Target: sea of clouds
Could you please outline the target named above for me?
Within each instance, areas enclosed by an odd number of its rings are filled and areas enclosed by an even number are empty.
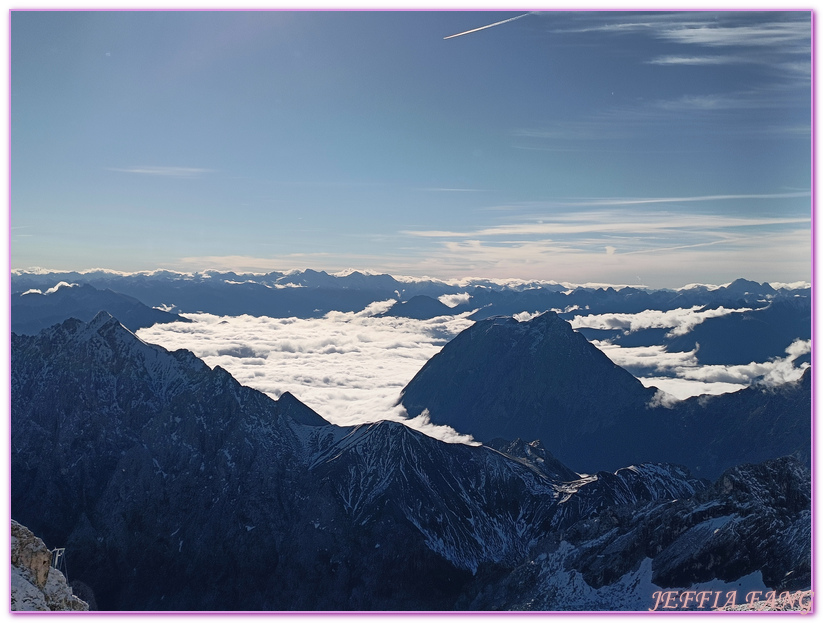
[[[719,394],[737,391],[754,383],[764,386],[774,386],[798,380],[809,365],[806,361],[797,366],[797,359],[811,352],[811,341],[797,339],[785,349],[785,356],[762,362],[753,362],[743,365],[699,365],[695,351],[669,352],[661,345],[633,347],[622,347],[605,340],[592,340],[593,344],[606,354],[615,364],[630,370],[652,370],[651,374],[637,377],[644,385],[657,387],[668,395],[667,401],[683,399],[702,394]],[[710,318],[750,311],[750,308],[719,308],[704,310],[699,306],[664,311],[648,310],[638,313],[613,313],[575,317],[571,323],[574,328],[619,329],[627,333],[653,328],[668,329],[667,337],[685,336],[696,326]]]
[[[464,314],[424,320],[378,316],[395,301],[376,302],[358,313],[330,312],[322,318],[306,319],[244,316],[224,317],[203,313],[182,315],[194,322],[159,324],[136,332],[141,339],[174,350],[185,347],[213,367],[218,365],[230,372],[240,383],[259,390],[276,399],[287,390],[333,424],[350,425],[385,420],[400,421],[428,435],[450,442],[472,443],[473,439],[446,426],[432,425],[426,413],[410,420],[404,408],[397,404],[403,388],[429,359],[457,334],[474,323]],[[797,340],[786,349],[785,357],[742,365],[699,365],[694,352],[667,352],[663,346],[621,347],[602,340],[592,342],[618,365],[648,371],[639,381],[662,390],[659,401],[663,404],[701,394],[720,394],[739,390],[755,382],[772,385],[798,380],[809,364],[795,365],[798,358],[810,352],[810,341]],[[745,309],[721,309],[702,312],[695,308],[662,312],[651,310],[637,314],[607,314],[574,318],[573,327],[618,328],[631,331],[654,327],[669,328],[673,335],[683,335],[705,319]],[[522,322],[528,321],[534,314],[525,313],[515,316]],[[463,295],[456,295],[448,304],[464,303]]]
[[[666,337],[673,337],[685,335],[691,331],[694,327],[710,318],[715,318],[735,313],[752,312],[752,308],[726,308],[722,306],[712,309],[704,309],[699,305],[689,308],[678,308],[666,311],[656,310],[647,310],[637,313],[615,313],[595,314],[584,316],[575,316],[571,324],[576,329],[581,328],[604,329],[619,329],[625,332],[630,333],[645,329],[660,328],[670,329]]]
[[[473,323],[464,315],[421,320],[376,316],[391,306],[395,301],[376,302],[357,313],[331,312],[319,319],[278,318],[248,316],[224,317],[207,314],[181,314],[194,322],[161,324],[139,330],[136,334],[144,341],[160,345],[169,350],[184,348],[191,351],[212,367],[219,365],[228,371],[242,384],[259,390],[276,399],[286,390],[331,422],[343,426],[385,420],[400,421],[430,436],[451,442],[472,443],[471,436],[459,434],[449,427],[430,424],[427,414],[409,420],[406,410],[397,404],[402,389],[428,360],[456,335]]]

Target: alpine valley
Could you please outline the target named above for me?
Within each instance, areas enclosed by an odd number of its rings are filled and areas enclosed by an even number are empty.
[[[807,285],[771,285],[739,280],[725,286],[659,290],[480,281],[456,284],[355,273],[332,275],[310,271],[261,275],[156,273],[127,275],[100,271],[92,273],[12,273],[11,398],[11,517],[52,546],[66,547],[70,583],[101,610],[384,611],[481,610],[648,610],[662,591],[723,593],[742,603],[751,591],[789,593],[811,589],[811,373],[806,352],[786,362],[791,374],[782,383],[765,373],[739,391],[672,401],[611,360],[597,345],[654,347],[663,352],[703,352],[707,366],[779,361],[793,345],[810,338],[810,291]],[[357,311],[390,298],[384,318],[420,318],[464,314],[474,322],[431,358],[396,398],[408,413],[473,436],[478,444],[446,443],[392,420],[346,427],[332,424],[287,391],[276,399],[239,383],[221,366],[211,367],[187,350],[170,351],[139,339],[133,332],[156,323],[188,322],[191,313],[316,318],[331,312]],[[702,321],[666,331],[651,322],[635,329],[624,324],[650,310],[673,317],[685,310]],[[681,599],[684,608],[710,609]]]

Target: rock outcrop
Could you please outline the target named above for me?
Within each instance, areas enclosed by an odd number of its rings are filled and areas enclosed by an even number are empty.
[[[11,519],[11,611],[24,610],[50,611],[67,610],[89,610],[88,604],[74,595],[62,572],[50,566],[52,554],[41,539],[35,536],[29,529]]]

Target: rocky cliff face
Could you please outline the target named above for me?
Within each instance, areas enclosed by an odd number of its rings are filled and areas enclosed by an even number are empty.
[[[749,590],[793,592],[810,587],[811,555],[810,472],[795,459],[787,458],[729,469],[711,486],[690,496],[661,503],[640,502],[605,506],[597,512],[580,514],[536,545],[522,563],[513,568],[484,567],[458,604],[469,609],[609,610],[618,609],[646,610],[653,607],[655,591],[676,589],[738,591],[737,604]]]
[[[11,610],[35,610],[44,611],[67,610],[89,610],[89,605],[73,594],[63,574],[57,569],[51,567],[52,552],[47,549],[43,541],[32,533],[29,529],[11,519]]]

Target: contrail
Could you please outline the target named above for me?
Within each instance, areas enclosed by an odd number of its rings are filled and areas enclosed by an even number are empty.
[[[489,28],[509,22],[516,20],[531,14],[532,13],[526,13],[521,15],[491,24],[473,29],[463,32],[444,37],[444,40],[453,38],[483,30]]]

